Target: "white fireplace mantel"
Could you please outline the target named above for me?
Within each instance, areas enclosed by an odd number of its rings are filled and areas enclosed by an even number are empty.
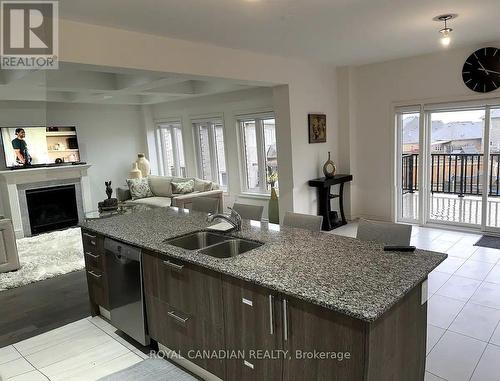
[[[26,235],[26,226],[23,227],[23,214],[25,217],[27,212],[20,210],[25,205],[21,205],[19,193],[27,188],[36,188],[38,183],[39,187],[50,186],[55,186],[68,183],[68,181],[77,181],[81,192],[81,200],[78,200],[82,206],[83,212],[91,211],[92,207],[90,192],[90,186],[87,171],[91,166],[90,164],[80,164],[82,165],[60,166],[26,169],[6,170],[0,171],[0,195],[6,216],[12,219],[17,238],[22,237]],[[25,226],[27,221],[24,221]]]

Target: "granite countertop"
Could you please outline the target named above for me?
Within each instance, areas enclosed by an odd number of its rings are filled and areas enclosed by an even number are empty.
[[[81,226],[90,230],[130,244],[193,263],[231,276],[242,279],[368,322],[376,320],[407,293],[426,278],[428,274],[446,258],[446,254],[417,250],[412,253],[383,252],[383,245],[321,232],[313,232],[270,224],[244,220],[241,232],[228,233],[234,236],[264,242],[262,246],[236,257],[221,259],[186,250],[166,244],[163,240],[203,229],[210,225],[206,221],[206,214],[174,208],[155,209],[84,222]]]

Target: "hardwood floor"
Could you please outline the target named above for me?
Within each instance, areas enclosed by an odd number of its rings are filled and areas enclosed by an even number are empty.
[[[90,315],[88,292],[85,271],[78,271],[10,290],[0,292],[0,348],[78,320]]]

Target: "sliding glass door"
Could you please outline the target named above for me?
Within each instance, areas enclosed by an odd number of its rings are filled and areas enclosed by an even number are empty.
[[[489,143],[485,148],[485,154],[489,159],[488,167],[485,184],[488,191],[484,193],[485,203],[483,210],[485,217],[483,221],[484,230],[498,232],[500,229],[500,168],[500,107],[492,107],[487,109],[485,117],[488,127],[487,139]]]
[[[420,199],[419,195],[420,165],[419,159],[421,156],[420,134],[421,130],[420,126],[421,122],[419,109],[408,108],[407,111],[402,111],[397,113],[398,145],[398,174],[398,206],[399,212],[398,219],[407,222],[418,222],[420,214]]]
[[[438,111],[429,112],[427,116],[429,137],[428,144],[428,217],[429,222],[458,225],[465,225],[480,226],[482,219],[482,194],[484,186],[483,176],[484,156],[484,127],[485,109],[474,109]]]
[[[397,143],[396,183],[397,189],[397,219],[404,222],[429,223],[469,227],[492,231],[500,230],[500,100],[498,104],[470,105],[448,105],[444,108],[433,105],[421,105],[417,107],[400,109],[396,111]]]

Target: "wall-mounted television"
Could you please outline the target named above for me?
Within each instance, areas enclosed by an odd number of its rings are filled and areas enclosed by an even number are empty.
[[[1,127],[0,130],[2,141],[6,167],[10,168],[36,166],[77,163],[80,162],[80,154],[76,130],[75,126],[53,126],[49,127],[43,126],[24,126],[22,127]]]

